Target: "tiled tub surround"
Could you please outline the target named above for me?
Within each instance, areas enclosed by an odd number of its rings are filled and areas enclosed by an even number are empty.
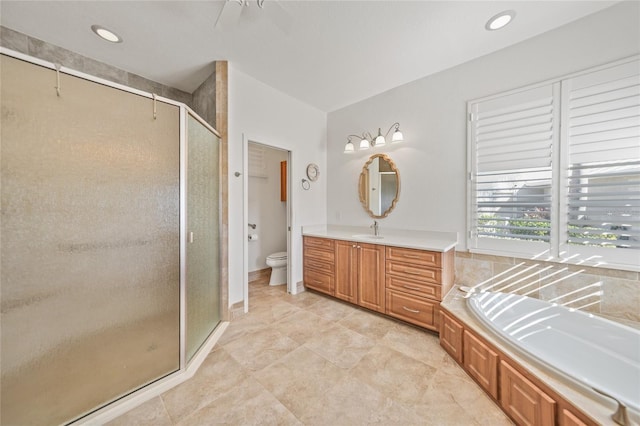
[[[456,252],[455,267],[455,284],[494,291],[511,292],[561,304],[571,308],[581,309],[633,327],[640,328],[640,278],[638,272],[558,263],[498,256],[485,255],[466,252]]]
[[[607,398],[594,396],[586,393],[568,379],[561,376],[543,364],[530,358],[523,352],[507,343],[487,328],[476,318],[467,305],[464,292],[460,291],[459,286],[455,286],[440,304],[443,314],[448,316],[467,330],[484,341],[483,346],[500,359],[500,363],[504,361],[520,370],[520,374],[527,376],[539,388],[557,403],[555,415],[561,425],[568,424],[590,424],[611,425],[615,424],[611,418],[617,407],[613,401]],[[582,418],[582,422],[567,423],[566,410],[576,416],[578,410],[588,418]],[[494,392],[493,398],[499,401],[501,397],[500,393],[505,391],[501,389]],[[448,332],[442,331],[440,338],[450,338],[451,335],[445,336]],[[464,356],[468,356],[465,348]],[[456,361],[461,362],[460,357]],[[487,392],[491,394],[490,388]],[[450,354],[455,358],[455,354]]]

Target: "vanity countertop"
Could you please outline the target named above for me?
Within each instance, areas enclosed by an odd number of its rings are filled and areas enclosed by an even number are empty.
[[[445,252],[454,248],[457,243],[457,232],[424,231],[388,229],[381,226],[378,239],[374,236],[373,230],[368,227],[347,226],[333,225],[319,225],[317,226],[304,226],[301,233],[305,236],[310,236],[374,244],[409,248],[441,252]]]

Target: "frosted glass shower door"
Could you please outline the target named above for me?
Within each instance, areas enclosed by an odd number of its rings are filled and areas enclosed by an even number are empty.
[[[219,138],[189,113],[187,121],[187,272],[186,299],[186,354],[187,362],[191,359],[214,329],[220,320],[220,287],[219,283],[220,271],[219,247],[220,241],[219,228]]]
[[[65,74],[60,75],[62,91],[56,96],[56,71],[2,55],[1,80],[1,237],[1,425],[54,425],[67,423],[164,376],[180,369],[180,191],[180,107],[157,102],[157,120],[153,116],[153,100]]]

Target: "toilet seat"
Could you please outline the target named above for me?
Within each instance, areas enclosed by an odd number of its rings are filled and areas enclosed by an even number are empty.
[[[283,260],[287,258],[287,252],[277,252],[268,256],[267,259],[278,260]]]

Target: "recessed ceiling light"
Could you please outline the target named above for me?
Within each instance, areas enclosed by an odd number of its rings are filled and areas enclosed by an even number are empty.
[[[502,28],[512,21],[516,13],[512,9],[507,11],[503,11],[489,19],[486,24],[485,28],[490,31],[497,30]]]
[[[91,28],[93,32],[103,39],[110,42],[115,43],[120,43],[123,41],[122,38],[112,31],[103,27],[99,25],[92,25]]]

